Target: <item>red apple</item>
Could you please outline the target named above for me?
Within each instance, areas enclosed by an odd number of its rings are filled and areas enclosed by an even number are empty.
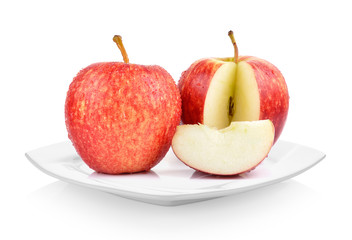
[[[195,124],[199,123],[220,129],[226,127],[233,121],[249,121],[269,119],[272,121],[275,127],[275,138],[274,142],[276,142],[282,131],[286,121],[289,105],[289,96],[287,86],[284,78],[280,71],[272,64],[265,60],[259,58],[247,56],[238,57],[238,49],[231,30],[229,34],[235,49],[235,57],[231,58],[208,58],[199,60],[192,64],[182,75],[178,84],[181,93],[182,103],[182,121],[186,124]]]
[[[257,121],[249,121],[233,122],[227,127],[219,130],[200,124],[187,124],[178,126],[172,142],[172,148],[175,154],[180,160],[193,169],[204,172],[217,175],[235,175],[252,170],[262,162],[267,156],[273,144],[275,128],[270,120],[261,120]]]
[[[67,94],[65,106],[65,119],[68,135],[80,157],[89,167],[98,172],[110,174],[131,173],[149,170],[161,160],[169,149],[173,136],[180,121],[181,111],[181,101],[180,94],[174,81],[168,72],[159,66],[149,66],[130,64],[120,36],[115,36],[114,39],[122,53],[125,62],[105,62],[92,64],[79,72],[70,85]]]

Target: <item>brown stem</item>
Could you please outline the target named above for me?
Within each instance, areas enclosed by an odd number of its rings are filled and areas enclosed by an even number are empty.
[[[126,63],[129,63],[129,59],[126,51],[122,42],[122,37],[119,35],[115,35],[113,38],[113,40],[117,45],[123,57],[123,61]]]
[[[238,61],[238,48],[234,37],[233,32],[231,29],[228,33],[228,37],[229,36],[234,47],[234,62],[237,63]]]

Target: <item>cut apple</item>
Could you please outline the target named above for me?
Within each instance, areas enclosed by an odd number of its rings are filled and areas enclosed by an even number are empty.
[[[232,81],[235,81],[234,94],[234,110],[233,121],[260,120],[260,93],[258,89],[258,84],[256,79],[255,74],[252,68],[249,64],[244,61],[238,63],[236,78]]]
[[[220,128],[219,129],[227,127],[231,123],[233,114],[232,110],[233,108],[234,88],[235,84],[234,80],[236,73],[236,64],[233,62],[224,62],[218,70],[217,70],[212,79],[209,86],[204,105],[204,124],[210,127]]]
[[[273,144],[275,132],[274,126],[270,120],[260,120],[258,121],[245,121],[233,122],[226,128],[219,130],[201,124],[187,125],[182,125],[178,126],[172,141],[172,148],[175,154],[180,160],[193,169],[212,174],[219,175],[235,175],[252,170],[266,158]]]
[[[275,136],[274,143],[278,139],[284,127],[288,113],[289,103],[289,98],[288,89],[284,78],[279,69],[269,62],[260,58],[247,56],[238,56],[237,48],[231,32],[229,34],[235,47],[235,57],[231,58],[208,58],[197,61],[188,68],[182,75],[178,85],[181,93],[182,103],[182,120],[184,124],[202,124],[219,129],[226,127],[233,121],[253,121],[270,119],[275,127]]]

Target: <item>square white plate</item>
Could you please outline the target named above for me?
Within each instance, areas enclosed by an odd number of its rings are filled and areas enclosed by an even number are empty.
[[[214,176],[196,171],[188,167],[176,158],[171,148],[163,160],[149,172],[133,174],[112,175],[100,174],[93,171],[84,163],[78,155],[70,142],[64,142],[44,147],[29,152],[24,155],[38,168],[45,173],[58,179],[115,194],[123,197],[153,204],[164,205],[178,205],[205,200],[242,192],[265,186],[291,178],[307,170],[315,165],[325,157],[324,153],[308,147],[284,141],[278,141],[271,150],[267,158],[255,169],[251,171],[237,176],[227,177]]]

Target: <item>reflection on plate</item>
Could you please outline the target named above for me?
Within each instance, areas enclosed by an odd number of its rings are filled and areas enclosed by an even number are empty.
[[[149,203],[161,205],[178,205],[215,198],[238,193],[275,183],[291,178],[307,170],[319,162],[325,157],[324,153],[308,147],[284,141],[278,141],[274,146],[266,159],[253,171],[235,176],[224,177],[211,175],[196,171],[186,166],[176,158],[171,149],[162,161],[150,171],[134,174],[110,175],[97,173],[90,169],[81,159],[78,155],[70,142],[64,142],[48,146],[26,153],[26,157],[38,168],[45,173],[58,179],[115,194],[127,198]]]

